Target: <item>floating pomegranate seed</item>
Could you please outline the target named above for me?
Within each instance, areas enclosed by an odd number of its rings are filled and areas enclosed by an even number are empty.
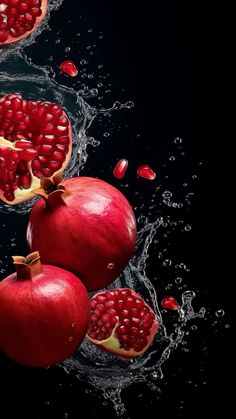
[[[155,173],[150,167],[151,166],[145,165],[143,165],[138,168],[137,173],[138,176],[149,180],[154,180],[156,178],[156,174]]]
[[[113,172],[114,177],[118,179],[122,179],[124,176],[127,170],[128,166],[128,160],[124,159],[121,159],[117,164],[114,169]]]
[[[166,296],[168,297],[164,297],[161,302],[161,305],[164,309],[177,310],[181,307],[174,297],[170,296]]]
[[[73,61],[69,60],[66,60],[62,62],[60,66],[60,70],[65,73],[71,76],[72,77],[74,77],[78,75],[78,70]]]

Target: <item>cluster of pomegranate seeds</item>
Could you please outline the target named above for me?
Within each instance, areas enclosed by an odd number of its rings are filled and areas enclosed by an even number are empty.
[[[119,160],[113,171],[113,173],[114,177],[118,179],[122,179],[124,176],[127,170],[128,166],[128,160],[124,159],[120,159],[122,160]]]
[[[27,162],[31,161],[37,153],[34,149],[26,148],[28,149],[16,150],[4,147],[0,147],[0,188],[3,192],[5,198],[9,201],[13,201],[15,197],[14,196],[14,192],[17,188],[21,188],[28,189],[31,183],[31,175],[28,166]],[[5,170],[7,166],[8,170]]]
[[[41,16],[42,12],[41,5],[42,7],[42,0],[0,0],[0,44],[6,42],[9,37],[17,38],[32,30],[35,25],[36,19]]]
[[[161,305],[164,309],[177,310],[181,307],[175,298],[171,296],[167,296],[163,298],[161,302]]]
[[[72,77],[76,77],[78,74],[78,70],[76,66],[73,61],[69,60],[66,60],[62,62],[60,66],[60,70],[65,73],[71,76]]]
[[[151,166],[145,165],[143,165],[138,168],[137,173],[138,176],[149,180],[154,180],[156,178],[156,174],[155,173],[150,167]]]
[[[120,347],[128,351],[132,349],[137,352],[141,351],[148,345],[148,339],[155,317],[154,313],[141,297],[139,297],[129,289],[118,289],[105,291],[94,296],[91,301],[91,316],[90,325],[88,333],[89,337],[95,340],[100,341],[109,338],[112,333],[115,326],[117,326],[115,334],[120,343]]]
[[[33,102],[24,100],[20,95],[14,94],[7,95],[0,99],[0,136],[13,143],[16,148],[34,149],[35,153],[32,160],[31,171],[36,178],[50,177],[63,166],[69,149],[70,142],[69,131],[69,121],[63,110],[56,104],[49,102]],[[26,163],[23,162],[19,165],[11,167],[9,163],[4,165],[4,171],[0,172],[0,181],[4,184],[4,176],[9,176],[8,172],[13,170],[16,177],[16,184],[20,187],[25,187],[23,184],[18,182],[18,174],[30,176],[30,184],[31,182],[31,177]],[[2,148],[0,142],[0,153]]]

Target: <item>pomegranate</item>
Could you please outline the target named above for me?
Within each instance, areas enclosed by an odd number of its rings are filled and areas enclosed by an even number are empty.
[[[114,177],[118,179],[122,179],[124,177],[128,167],[128,160],[124,159],[120,159],[122,160],[119,160],[114,169],[113,172]]]
[[[137,175],[140,177],[150,180],[154,180],[156,177],[156,173],[149,167],[151,166],[145,165],[141,165],[137,170]]]
[[[89,299],[86,289],[79,279],[71,273],[63,269],[53,266],[41,265],[38,251],[25,257],[13,256],[16,272],[9,276],[0,283],[0,349],[16,362],[26,365],[36,367],[51,365],[62,361],[72,355],[83,340],[87,330],[89,319]]]
[[[77,177],[64,180],[58,185],[56,190],[48,194],[41,190],[43,196],[34,206],[30,215],[27,232],[27,239],[31,249],[40,251],[42,262],[50,264],[60,266],[77,274],[84,283],[88,290],[98,290],[110,284],[124,269],[133,253],[136,237],[136,220],[130,205],[122,193],[108,183],[98,179],[86,177]]]
[[[72,77],[76,77],[78,74],[78,70],[76,66],[73,61],[69,60],[64,60],[60,65],[60,70],[65,73],[71,76]]]
[[[161,306],[165,309],[175,310],[179,310],[180,309],[180,305],[179,304],[175,298],[171,296],[165,296],[161,301]]]
[[[51,178],[54,176],[58,176],[62,173],[68,162],[71,154],[72,132],[70,122],[65,112],[56,104],[49,102],[38,102],[26,101],[18,94],[8,94],[0,99],[0,198],[6,203],[13,205],[31,199],[36,196],[33,190],[39,188],[41,184],[40,178]]]
[[[0,3],[0,45],[4,45],[18,41],[23,38],[24,38],[36,30],[36,29],[44,18],[46,14],[48,0],[2,0]]]
[[[122,358],[131,358],[136,357],[144,353],[150,345],[158,329],[159,322],[154,312],[142,298],[132,290],[124,288],[103,291],[96,294],[91,298],[90,325],[87,334],[87,338],[98,347]]]

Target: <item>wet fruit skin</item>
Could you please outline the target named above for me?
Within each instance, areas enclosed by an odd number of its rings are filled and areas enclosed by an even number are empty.
[[[58,186],[58,190],[52,193],[46,198],[41,198],[33,207],[30,216],[27,231],[27,240],[31,251],[39,249],[43,263],[60,266],[77,274],[89,291],[100,289],[110,284],[123,271],[133,254],[136,238],[136,221],[131,206],[123,194],[111,185],[101,180],[87,177],[77,177],[62,181]],[[60,190],[61,184],[64,188],[64,192]]]
[[[0,46],[6,45],[20,40],[26,37],[36,30],[44,18],[46,14],[47,10],[48,0],[2,0],[0,4]]]
[[[24,99],[18,94],[9,94],[0,98],[0,198],[8,204],[13,205],[33,198],[37,195],[32,191],[40,186],[42,178],[51,178],[56,175],[60,175],[68,163],[71,153],[72,145],[72,131],[70,122],[66,114],[62,108],[55,103],[43,101],[39,102],[28,101]]]
[[[26,264],[23,257],[14,257],[17,272],[10,275],[0,283],[0,349],[11,358],[18,363],[33,367],[39,367],[51,365],[64,360],[73,354],[84,338],[89,323],[89,299],[86,289],[78,278],[66,270],[53,266],[43,265],[39,270],[37,256]]]
[[[132,290],[127,288],[108,290],[95,294],[92,298],[90,304],[90,325],[86,336],[89,340],[100,348],[122,358],[127,359],[142,355],[149,347],[158,329],[159,322],[154,312],[144,300],[136,293]]]

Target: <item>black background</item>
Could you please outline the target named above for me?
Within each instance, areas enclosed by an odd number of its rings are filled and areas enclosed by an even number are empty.
[[[110,76],[112,93],[100,101],[104,105],[111,105],[113,99],[133,100],[136,108],[128,114],[121,111],[120,119],[127,121],[128,127],[118,137],[118,147],[111,141],[102,146],[100,153],[92,153],[83,174],[99,176],[116,184],[110,173],[110,168],[116,159],[125,156],[130,160],[130,171],[134,169],[145,160],[157,171],[163,162],[159,152],[172,153],[172,139],[177,136],[184,138],[184,147],[187,157],[170,178],[168,186],[175,188],[175,184],[196,172],[199,160],[203,162],[203,168],[199,171],[198,180],[193,186],[195,194],[190,210],[185,214],[193,229],[187,239],[180,236],[177,243],[179,251],[191,266],[191,287],[198,290],[197,307],[207,306],[207,321],[198,322],[198,330],[189,336],[189,353],[178,349],[164,367],[162,393],[158,395],[141,385],[134,386],[123,394],[127,405],[127,418],[146,416],[180,417],[211,416],[229,412],[232,401],[229,383],[232,369],[231,328],[226,329],[224,324],[231,324],[233,280],[230,270],[231,255],[229,241],[234,229],[230,211],[234,209],[231,164],[231,137],[227,135],[228,113],[226,94],[229,89],[229,64],[227,52],[229,34],[221,28],[225,21],[223,11],[199,6],[191,7],[183,2],[172,1],[154,2],[149,0],[132,6],[128,1],[111,2],[107,0],[66,0],[58,12],[53,14],[50,25],[53,31],[43,33],[28,51],[34,62],[44,65],[51,54],[54,58],[53,64],[59,81],[69,85],[71,81],[58,73],[57,66],[66,55],[63,49],[66,45],[72,45],[71,51],[67,56],[73,58],[79,67],[80,60],[86,56],[87,29],[92,28],[95,33],[103,32],[104,38],[97,44],[93,67],[97,56]],[[55,367],[47,370],[32,370],[15,365],[1,355],[2,418],[12,418],[12,409],[17,408],[19,418],[43,418],[116,417],[110,405],[104,406],[97,393],[92,396],[85,393],[85,385]],[[27,220],[23,217],[10,215],[4,216],[9,232],[15,230],[23,237]],[[128,182],[133,189],[139,187],[148,201],[153,187],[139,181],[131,173]],[[158,266],[154,249],[149,262],[149,276],[155,276]],[[95,124],[90,133],[96,137],[102,136],[102,127]],[[62,43],[55,48],[53,32],[61,32]],[[222,319],[216,319],[213,312],[222,307],[226,313]],[[2,254],[7,254],[3,244],[7,237],[1,233]],[[79,30],[80,34],[78,42],[71,44],[71,40]],[[26,248],[23,238],[17,241],[23,252]],[[136,143],[132,137],[140,133],[140,140]],[[160,175],[164,183],[164,171],[160,169]],[[173,238],[172,253],[176,243]],[[166,294],[160,288],[160,294]]]

